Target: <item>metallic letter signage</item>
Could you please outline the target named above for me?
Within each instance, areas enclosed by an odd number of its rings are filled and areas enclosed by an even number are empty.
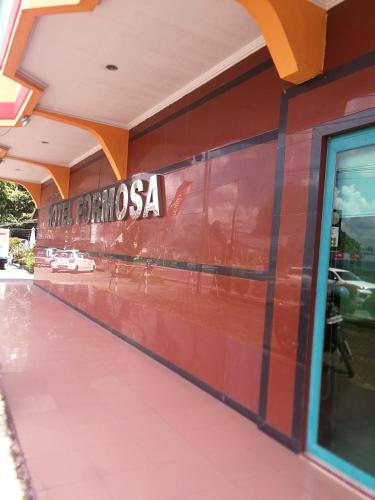
[[[162,176],[155,174],[150,176],[148,180],[137,178],[131,182],[127,181],[92,193],[88,193],[73,199],[51,205],[48,214],[48,226],[55,226],[88,223],[95,223],[117,221],[121,221],[130,217],[133,221],[140,218],[159,217],[163,215],[161,195],[161,188]]]

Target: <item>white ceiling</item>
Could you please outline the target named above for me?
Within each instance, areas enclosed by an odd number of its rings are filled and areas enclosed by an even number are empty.
[[[0,131],[0,144],[9,148],[9,155],[22,157],[34,160],[64,165],[68,165],[81,155],[98,144],[95,138],[87,132],[81,129],[49,120],[36,116],[32,116],[29,124],[24,127],[11,128],[8,133],[2,137]],[[47,144],[41,143],[43,141],[49,142]]]
[[[0,146],[8,147],[8,155],[42,162],[70,166],[74,165],[81,157],[85,157],[90,151],[94,152],[100,148],[95,138],[87,132],[81,129],[49,120],[33,115],[28,125],[24,127],[10,128],[0,128]],[[0,164],[0,175],[5,175],[4,172],[8,172],[7,178],[25,179],[34,182],[43,182],[51,177],[47,170],[29,164],[16,162],[12,160],[7,160]],[[48,144],[41,142],[45,140]]]
[[[0,164],[0,179],[12,179],[31,182],[40,183],[46,181],[50,177],[46,169],[39,167],[35,166],[31,166],[22,162],[12,160],[8,159],[4,159]]]
[[[93,12],[86,13],[45,16],[39,19],[27,47],[21,67],[21,71],[47,86],[39,106],[55,111],[125,127],[198,78],[238,52],[242,52],[253,43],[259,49],[259,29],[239,3],[232,0],[103,0]],[[104,68],[108,64],[115,64],[120,68],[113,73]]]

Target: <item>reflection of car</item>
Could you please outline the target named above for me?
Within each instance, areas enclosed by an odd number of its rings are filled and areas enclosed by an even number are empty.
[[[58,250],[55,248],[37,248],[35,251],[35,264],[38,266],[45,266],[49,267],[54,255],[54,253]]]
[[[333,268],[329,268],[328,281],[332,284],[334,283],[340,285],[345,286],[353,291],[357,291],[358,297],[364,300],[368,297],[375,293],[375,284],[373,283],[364,281],[359,277],[350,271],[342,269]]]
[[[52,272],[63,271],[72,271],[76,272],[83,271],[95,271],[95,264],[94,260],[84,253],[77,250],[64,250],[62,251],[56,251],[52,260],[51,263]]]

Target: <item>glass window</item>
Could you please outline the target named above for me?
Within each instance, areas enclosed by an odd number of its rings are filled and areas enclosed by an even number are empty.
[[[337,275],[343,280],[350,281],[360,281],[361,279],[353,273],[349,271],[337,271]]]
[[[70,252],[56,252],[55,255],[58,258],[70,258],[73,254]]]
[[[369,474],[375,477],[375,144],[340,152],[336,155],[336,169],[332,218],[325,322],[318,436],[319,445]],[[334,281],[334,273],[340,278]]]

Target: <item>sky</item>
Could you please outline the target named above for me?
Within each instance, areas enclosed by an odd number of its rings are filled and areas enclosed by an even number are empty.
[[[375,247],[375,146],[369,146],[364,148],[347,151],[338,155],[338,160],[334,204],[334,208],[341,211],[343,220],[342,229],[359,242],[365,247],[370,246]]]

